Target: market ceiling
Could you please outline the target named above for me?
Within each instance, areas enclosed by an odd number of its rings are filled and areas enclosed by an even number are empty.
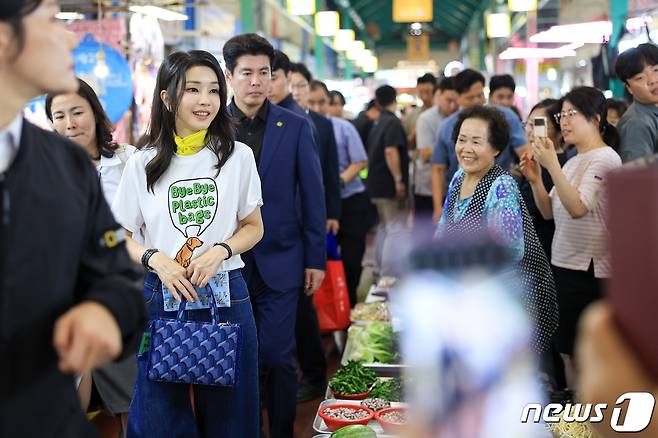
[[[423,32],[429,33],[432,48],[443,48],[451,40],[459,41],[466,32],[469,23],[476,12],[486,0],[433,0],[433,21],[429,23],[423,23]],[[409,23],[395,23],[392,19],[392,0],[349,0],[350,5],[360,17],[364,24],[366,33],[380,49],[397,49],[406,47],[406,37],[409,33]],[[340,3],[345,4],[344,0],[327,0],[327,4],[330,9],[340,10]]]

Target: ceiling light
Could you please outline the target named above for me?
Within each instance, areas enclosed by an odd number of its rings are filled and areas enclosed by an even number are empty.
[[[510,10],[516,12],[522,12],[535,11],[537,8],[537,0],[508,0],[508,5]]]
[[[511,32],[511,23],[509,14],[505,13],[494,13],[486,15],[486,32],[488,38],[492,38],[509,37]]]
[[[358,59],[361,55],[361,54],[365,49],[365,42],[358,40],[352,42],[347,50],[346,56],[349,60],[354,61]]]
[[[334,46],[335,50],[339,51],[343,51],[347,50],[352,42],[355,41],[355,34],[354,30],[350,29],[340,29],[336,34],[334,38]]]
[[[145,15],[151,16],[164,21],[184,21],[188,20],[188,16],[184,14],[167,9],[159,7],[152,5],[147,5],[145,6],[130,6],[129,9],[132,12],[139,13]]]
[[[336,35],[339,30],[339,22],[340,20],[339,13],[335,11],[322,11],[315,14],[315,29],[318,36],[323,37],[328,37]]]
[[[313,15],[316,10],[316,0],[287,0],[287,9],[290,14],[295,15]]]

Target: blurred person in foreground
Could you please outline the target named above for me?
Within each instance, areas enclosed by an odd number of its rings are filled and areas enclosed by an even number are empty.
[[[64,23],[54,17],[61,11],[56,0],[3,0],[0,10],[0,94],[3,98],[0,114],[0,269],[0,389],[0,437],[77,437],[94,435],[93,427],[85,421],[75,389],[73,375],[83,373],[133,352],[145,318],[144,301],[136,288],[125,246],[125,237],[105,201],[98,176],[85,150],[55,133],[46,132],[24,120],[21,111],[30,99],[49,92],[74,93],[78,89],[71,52],[76,43],[74,36],[66,31]]]
[[[491,235],[493,239],[509,248],[523,289],[524,305],[535,327],[532,347],[537,352],[546,351],[557,328],[558,316],[554,282],[549,263],[540,244],[516,183],[512,176],[495,163],[496,158],[506,146],[509,140],[508,127],[503,115],[495,108],[476,106],[461,113],[455,125],[453,135],[460,167],[451,181],[443,211],[437,229],[437,236],[446,235],[466,236],[483,231]]]
[[[627,343],[614,320],[612,309],[604,300],[590,306],[584,313],[579,326],[579,335],[576,345],[576,357],[581,371],[578,380],[579,399],[584,403],[606,403],[609,407],[614,405],[619,396],[628,392],[649,392],[658,400],[658,381],[652,378],[641,363],[637,355]],[[658,410],[654,409],[651,422],[645,430],[631,434],[635,438],[655,438],[658,434]],[[617,437],[622,435],[609,429],[610,421],[607,417],[605,421],[594,423],[590,423],[602,438]]]
[[[92,87],[83,80],[78,79],[79,89],[74,93],[49,93],[46,98],[46,113],[56,132],[76,143],[86,151],[97,170],[106,201],[111,206],[121,179],[128,158],[133,155],[136,149],[130,145],[120,145],[114,142],[112,134],[113,127],[98,97]],[[136,370],[136,358],[132,356],[121,362],[109,364],[83,376],[78,390],[84,409],[96,410],[102,407],[109,415],[119,416],[124,433],[126,432],[128,414],[133,392]],[[141,267],[135,264],[135,268],[141,271]]]

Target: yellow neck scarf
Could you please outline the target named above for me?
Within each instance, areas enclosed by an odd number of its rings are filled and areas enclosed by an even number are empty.
[[[200,150],[205,146],[205,141],[207,130],[202,130],[195,133],[185,137],[181,137],[174,133],[174,140],[177,146],[176,153],[179,155],[187,156],[196,154]]]

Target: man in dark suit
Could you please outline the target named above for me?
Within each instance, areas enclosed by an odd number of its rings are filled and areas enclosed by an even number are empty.
[[[237,139],[253,148],[261,180],[264,204],[262,210],[265,234],[262,240],[250,251],[243,255],[245,266],[243,272],[248,285],[258,331],[260,368],[263,377],[261,391],[265,394],[270,428],[270,438],[292,437],[296,408],[297,378],[293,354],[295,349],[294,332],[299,291],[302,287],[309,296],[318,289],[324,277],[325,261],[325,209],[320,164],[313,143],[310,125],[301,117],[266,100],[271,84],[271,64],[273,57],[273,47],[265,39],[255,34],[244,34],[231,38],[224,46],[223,51],[228,81],[235,95],[229,109],[238,120]]]
[[[273,103],[289,110],[306,118],[311,121],[306,111],[294,100],[290,90],[290,85],[288,77],[291,67],[291,63],[288,56],[283,52],[279,50],[275,50],[272,65],[272,84],[269,91],[268,100]],[[316,142],[316,146],[318,146],[317,132],[314,132]],[[313,124],[312,129],[316,130]]]
[[[337,147],[332,123],[326,118],[316,112],[309,109],[308,98],[312,76],[307,67],[302,63],[291,63],[289,75],[291,94],[294,100],[307,114],[315,129],[325,188],[325,198],[327,209],[327,231],[337,235],[339,230],[341,200],[340,195],[340,182]],[[326,388],[326,377],[327,367],[321,341],[316,311],[312,301],[308,298],[302,297],[299,302],[296,332],[297,336],[298,356],[302,377],[298,394],[298,402],[303,402],[322,396]]]

